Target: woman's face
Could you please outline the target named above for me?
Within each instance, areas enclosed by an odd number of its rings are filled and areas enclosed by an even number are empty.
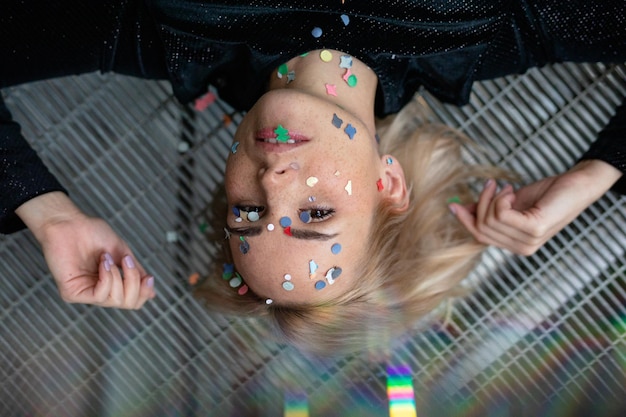
[[[282,305],[318,304],[337,297],[359,284],[354,272],[364,259],[373,215],[383,195],[377,183],[384,175],[384,163],[378,153],[375,137],[358,118],[332,103],[304,92],[284,89],[267,92],[245,116],[235,136],[236,152],[230,154],[227,162],[225,180],[229,209],[227,223],[233,234],[229,241],[235,267],[251,290],[261,297]],[[246,219],[246,213],[258,210],[259,219],[251,222]]]

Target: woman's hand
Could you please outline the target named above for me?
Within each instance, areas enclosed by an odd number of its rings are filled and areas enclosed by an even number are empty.
[[[450,204],[450,209],[479,242],[500,247],[525,256],[533,254],[547,241],[578,216],[581,212],[605,193],[623,174],[611,165],[599,160],[587,160],[580,163],[565,173],[544,179],[523,187],[516,191],[509,184],[498,192],[495,181],[487,181],[477,203],[469,205]]]
[[[36,197],[19,207],[16,212],[34,234],[41,245],[46,261],[55,280],[61,296],[65,302],[90,304],[127,309],[138,309],[149,299],[154,297],[154,278],[147,275],[142,266],[137,262],[128,246],[111,228],[107,223],[100,219],[88,217],[77,208],[65,194],[58,192],[53,192]]]

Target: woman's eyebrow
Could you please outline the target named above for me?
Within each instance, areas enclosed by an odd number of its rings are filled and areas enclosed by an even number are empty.
[[[297,239],[308,240],[319,240],[324,241],[332,239],[338,236],[338,233],[329,234],[321,233],[316,231],[305,229],[291,229],[291,235]],[[264,228],[257,226],[253,227],[249,227],[233,228],[227,225],[227,230],[231,233],[236,234],[247,237],[260,235]]]

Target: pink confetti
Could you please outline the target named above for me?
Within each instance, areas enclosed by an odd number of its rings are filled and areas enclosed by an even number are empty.
[[[378,179],[376,183],[378,191],[382,191],[384,188],[384,186],[382,182],[382,179]]]
[[[348,78],[352,75],[351,70],[350,68],[347,68],[345,73],[342,77],[342,79],[346,82],[348,82]]]
[[[206,110],[209,106],[215,102],[217,98],[216,95],[212,92],[208,92],[208,93],[201,97],[195,100],[194,105],[195,109],[200,112]]]
[[[326,92],[328,95],[337,96],[336,87],[336,85],[332,84],[325,84],[326,90]]]

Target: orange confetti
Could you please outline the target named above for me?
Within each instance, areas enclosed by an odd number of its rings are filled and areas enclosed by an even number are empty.
[[[226,114],[224,114],[223,118],[223,122],[224,126],[228,126],[232,123],[232,119],[230,115]]]
[[[200,276],[200,274],[196,272],[196,273],[191,274],[188,279],[189,284],[191,285],[195,285],[199,282]]]

